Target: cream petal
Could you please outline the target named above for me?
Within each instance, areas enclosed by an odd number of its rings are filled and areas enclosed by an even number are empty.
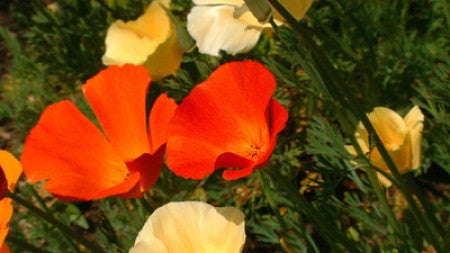
[[[153,1],[147,8],[144,14],[137,19],[133,21],[123,22],[120,24],[122,28],[128,29],[134,32],[141,37],[146,37],[153,40],[158,41],[161,43],[167,39],[170,35],[171,31],[171,21],[165,9],[164,9],[159,1]]]
[[[372,112],[367,115],[369,119],[383,143],[388,150],[394,150],[399,148],[399,146],[403,144],[407,131],[406,125],[403,119],[394,111],[388,108],[382,107],[376,107]]]
[[[103,64],[108,65],[118,65],[120,66],[126,63],[131,63],[136,65],[140,65],[144,63],[149,55],[154,51],[159,44],[145,37],[139,37],[133,32],[129,30],[120,28],[115,22],[109,27],[105,41],[106,47],[106,51],[102,58]]]
[[[204,252],[227,253],[237,253],[242,251],[245,240],[245,234],[244,213],[233,207],[216,208],[203,202],[187,201],[185,202],[172,202],[157,209],[149,218],[141,231],[140,231],[135,243],[136,247],[147,252],[152,252],[152,242],[159,241],[167,248],[167,253],[173,253],[182,252],[187,253]],[[133,253],[144,252],[142,251],[134,251],[134,247],[129,251]],[[163,248],[158,242],[158,250]],[[154,251],[159,253],[165,251]]]
[[[195,40],[200,52],[216,56],[219,55],[220,50],[223,50],[231,54],[235,54],[249,51],[250,49],[254,47],[258,40],[263,26],[256,27],[233,17],[234,8],[230,6],[194,6],[191,10],[187,18],[187,28],[190,34]],[[247,20],[248,16],[246,16],[244,19]],[[251,15],[250,13],[243,15]]]
[[[144,63],[149,55],[153,53],[159,45],[167,40],[172,30],[169,17],[161,5],[163,5],[168,1],[164,1],[154,1],[146,10],[144,14],[134,21],[122,22],[124,21],[119,20],[115,22],[109,27],[105,41],[106,50],[102,60],[105,65],[122,65],[126,63],[130,63],[140,65]]]
[[[424,120],[424,116],[422,112],[418,106],[414,106],[408,113],[404,118],[405,123],[408,130],[410,134],[411,150],[411,158],[412,160],[411,169],[416,169],[421,166],[421,145],[422,133],[424,125],[423,124]]]

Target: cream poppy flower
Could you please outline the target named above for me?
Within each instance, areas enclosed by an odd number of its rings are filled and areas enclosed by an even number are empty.
[[[372,112],[368,114],[368,117],[400,173],[402,174],[421,166],[421,144],[424,116],[419,107],[415,105],[407,114],[404,119],[394,111],[388,108],[380,107],[376,107]],[[376,147],[371,150],[368,133],[365,127],[359,122],[355,135],[356,139],[364,154],[367,154],[371,164],[390,174],[390,170]],[[387,187],[391,186],[391,182],[378,172],[378,177],[381,183]],[[357,155],[353,148],[349,148],[350,153]]]
[[[263,24],[259,22],[247,8],[243,0],[193,0],[195,5],[191,10],[187,18],[187,28],[189,33],[196,41],[199,52],[216,56],[218,56],[221,50],[233,55],[251,50],[256,44],[263,29],[271,25],[267,23]],[[295,18],[300,19],[304,15],[311,5],[312,0],[281,0],[280,3],[288,9]],[[282,23],[280,15],[276,11],[274,14],[277,23]]]
[[[170,1],[166,0],[154,0],[148,7],[143,15],[133,21],[125,22],[119,19],[109,27],[105,41],[106,49],[105,53],[102,58],[103,64],[108,65],[123,65],[127,63],[146,66],[149,70],[152,80],[158,80],[176,71],[179,67],[183,52],[178,45],[178,40],[175,29],[165,9],[169,7]]]
[[[209,252],[220,253],[237,253],[242,252],[245,239],[245,234],[244,213],[233,207],[214,207],[206,203],[193,201],[187,201],[183,202],[171,202],[157,209],[149,218],[136,238],[135,245],[130,249],[129,253],[205,253]]]

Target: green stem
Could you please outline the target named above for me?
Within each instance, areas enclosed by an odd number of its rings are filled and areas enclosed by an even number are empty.
[[[388,223],[392,228],[394,233],[398,235],[398,237],[402,239],[406,245],[408,245],[407,244],[399,226],[398,227],[398,222],[394,215],[394,214],[388,203],[384,193],[383,192],[379,184],[379,181],[376,174],[374,170],[370,169],[369,168],[366,172],[373,190],[374,190],[375,194],[380,202],[382,210],[383,210],[387,218]],[[407,248],[408,250],[408,247],[404,247]]]
[[[7,196],[13,200],[17,203],[25,207],[52,225],[57,228],[66,235],[83,245],[92,252],[101,253],[107,253],[95,242],[89,241],[87,240],[77,233],[73,231],[67,226],[61,222],[51,215],[43,211],[39,208],[29,202],[21,197],[11,192],[7,192]]]
[[[139,203],[143,206],[144,209],[147,214],[151,214],[153,213],[155,209],[151,207],[146,198],[144,197],[138,199]]]
[[[25,184],[27,185],[21,190],[28,190],[35,199],[38,202],[42,209],[44,209],[43,211],[51,215],[51,212],[47,206],[44,200],[37,192],[33,186],[34,185],[29,184]],[[60,235],[63,239],[69,246],[74,252],[81,253],[81,252],[75,244],[67,235],[63,233],[63,234]]]

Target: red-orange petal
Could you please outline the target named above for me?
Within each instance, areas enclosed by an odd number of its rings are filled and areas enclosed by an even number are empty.
[[[177,107],[178,106],[174,100],[170,98],[165,94],[161,94],[156,100],[153,105],[150,113],[149,118],[148,124],[149,128],[148,132],[149,134],[149,141],[151,148],[151,153],[157,152],[162,146],[166,144],[168,137],[168,126],[172,119],[174,114]]]
[[[29,181],[33,182],[48,180],[45,184],[45,188],[55,195],[66,200],[87,200],[125,193],[135,186],[139,179],[138,176],[130,176],[127,166],[99,129],[90,121],[67,99],[49,106],[43,113],[37,124],[31,131],[25,143],[21,158],[24,172]]]
[[[126,63],[123,67],[115,66],[110,66],[92,78],[88,80],[86,84],[82,86],[84,94],[89,102],[103,130],[114,148],[124,161],[131,161],[139,157],[143,154],[149,152],[149,148],[147,134],[147,129],[146,108],[145,103],[150,81],[147,69],[142,66],[137,66]]]
[[[164,155],[164,149],[160,149],[154,154],[144,154],[140,157],[132,162],[127,162],[127,166],[131,173],[138,174],[139,176],[139,182],[135,186],[135,187],[125,194],[121,195],[117,195],[117,197],[138,198],[142,197],[150,187],[154,185],[158,179],[161,171]]]
[[[269,110],[271,98],[276,85],[275,79],[268,69],[259,63],[251,61],[234,62],[223,65],[213,72],[208,80],[194,88],[190,94],[185,98],[177,109],[169,129],[169,140],[167,144],[167,164],[172,171],[186,178],[200,179],[211,173],[219,167],[239,167],[241,171],[226,172],[231,180],[251,174],[254,168],[267,162],[274,147],[272,132],[279,133],[278,129],[285,124],[287,117],[272,114]],[[279,107],[275,106],[275,113],[280,113]],[[271,125],[274,125],[277,129],[273,131]],[[287,116],[285,108],[283,114]]]

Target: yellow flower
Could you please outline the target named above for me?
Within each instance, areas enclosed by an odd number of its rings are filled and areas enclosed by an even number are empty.
[[[400,173],[402,174],[421,166],[421,144],[424,116],[419,107],[415,105],[407,114],[404,119],[394,111],[388,108],[380,107],[376,107],[368,116],[370,121]],[[355,135],[357,141],[363,153],[367,155],[371,164],[390,174],[389,168],[381,156],[377,148],[370,145],[368,133],[361,121],[358,125]],[[387,187],[391,186],[391,182],[385,177],[378,173],[378,177],[381,183]],[[349,148],[350,152],[356,155],[354,149]]]
[[[159,208],[151,215],[138,235],[134,246],[130,249],[129,253],[220,253],[238,253],[242,251],[245,240],[245,232],[244,213],[233,207],[221,207],[217,208],[203,202],[189,201],[183,202],[171,202]]]
[[[187,28],[189,33],[196,41],[199,52],[216,56],[218,56],[221,50],[233,55],[251,50],[256,44],[263,29],[272,25],[265,23],[261,23],[252,14],[245,4],[243,0],[193,0],[195,5],[191,10],[187,18]],[[298,19],[302,18],[311,5],[312,0],[283,0],[279,2],[288,9],[293,16]],[[282,24],[282,17],[276,12],[274,12],[275,23]]]
[[[6,184],[6,190],[13,191],[16,183],[20,176],[22,172],[22,167],[18,160],[10,153],[4,150],[0,150],[0,173],[5,176],[0,177],[0,180],[4,180],[7,182],[0,182],[1,186]],[[9,252],[8,247],[3,243],[6,236],[9,230],[8,223],[13,213],[12,200],[6,197],[0,200],[0,252]],[[0,196],[3,195],[0,191]]]
[[[106,50],[102,60],[105,65],[122,65],[126,63],[131,63],[137,65],[143,65],[149,69],[152,80],[158,80],[175,72],[179,67],[182,58],[183,52],[178,45],[178,40],[174,26],[171,21],[169,16],[164,8],[168,8],[170,1],[166,0],[154,0],[148,7],[143,15],[133,21],[125,22],[119,19],[109,27],[105,41],[106,46]]]

